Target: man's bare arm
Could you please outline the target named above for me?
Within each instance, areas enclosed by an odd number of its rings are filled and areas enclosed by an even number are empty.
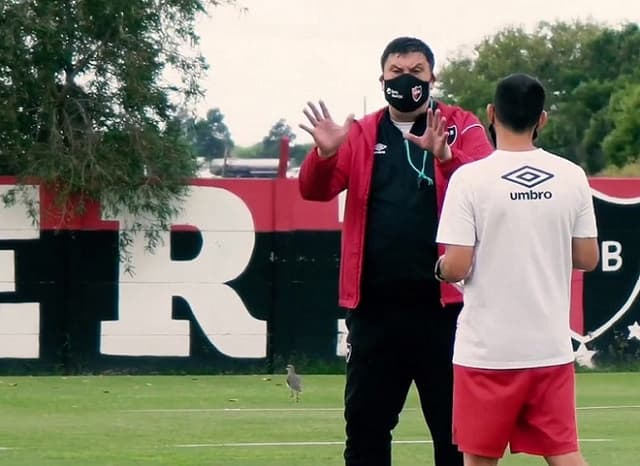
[[[599,261],[599,250],[597,240],[597,238],[572,238],[572,260],[574,268],[587,271],[591,271],[595,269]]]
[[[439,266],[436,267],[436,273],[437,277],[439,268],[439,278],[445,281],[452,283],[458,282],[466,278],[470,271],[473,263],[474,251],[474,246],[446,245],[446,251],[439,261]]]

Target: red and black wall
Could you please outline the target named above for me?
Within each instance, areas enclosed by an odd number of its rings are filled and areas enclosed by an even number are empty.
[[[306,202],[299,197],[296,180],[278,179],[196,180],[182,216],[153,255],[146,252],[142,237],[132,246],[134,274],[127,274],[118,259],[119,230],[125,226],[124,219],[102,219],[96,205],[84,217],[62,218],[52,209],[48,194],[34,186],[34,195],[40,200],[40,226],[33,228],[22,207],[0,209],[0,373],[155,372],[214,372],[280,371],[289,360],[318,365],[339,365],[344,353],[344,312],[336,306],[343,197],[328,203]],[[614,348],[622,342],[631,358],[640,341],[640,199],[640,180],[592,180],[603,254],[602,263],[595,272],[574,276],[572,323],[578,359],[584,363],[606,359]],[[0,188],[8,189],[14,180],[5,178]]]

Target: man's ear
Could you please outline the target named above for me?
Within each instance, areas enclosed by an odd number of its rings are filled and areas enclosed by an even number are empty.
[[[548,115],[546,111],[543,111],[541,114],[537,124],[538,133],[542,130],[547,123],[548,121]]]
[[[379,78],[379,81],[384,92],[384,78],[382,74],[381,74]]]
[[[495,120],[495,109],[494,105],[490,103],[491,104],[488,104],[486,108],[487,118],[490,124],[494,124]]]

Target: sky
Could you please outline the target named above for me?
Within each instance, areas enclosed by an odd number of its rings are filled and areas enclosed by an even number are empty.
[[[379,81],[381,52],[389,41],[398,36],[413,36],[421,38],[432,48],[436,58],[435,73],[450,59],[461,53],[468,53],[483,39],[508,26],[521,26],[531,31],[539,21],[572,20],[593,20],[615,26],[627,21],[640,22],[640,2],[629,0],[445,0],[439,2],[420,0],[238,0],[238,4],[247,8],[244,12],[233,6],[211,8],[208,16],[198,19],[197,31],[201,38],[200,48],[210,67],[201,83],[206,93],[195,109],[198,116],[204,116],[209,108],[220,107],[236,145],[246,146],[260,141],[280,118],[286,119],[296,134],[298,143],[311,142],[311,138],[297,126],[306,121],[302,111],[308,101],[324,100],[336,121],[343,121],[350,112],[359,117],[385,105]]]

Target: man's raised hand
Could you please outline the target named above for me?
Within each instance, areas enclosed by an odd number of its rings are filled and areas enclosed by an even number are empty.
[[[430,107],[426,115],[427,121],[426,130],[422,136],[417,136],[408,132],[404,134],[404,137],[424,150],[428,150],[437,158],[443,162],[451,157],[451,152],[447,144],[448,136],[448,132],[446,126],[446,118],[443,117],[439,109],[434,112]]]
[[[327,158],[336,154],[340,146],[345,140],[348,134],[350,127],[354,120],[354,114],[348,116],[343,125],[339,125],[334,122],[324,102],[320,100],[318,108],[313,102],[308,102],[308,107],[303,110],[311,126],[300,124],[299,127],[306,131],[312,136],[317,147],[320,157]]]

